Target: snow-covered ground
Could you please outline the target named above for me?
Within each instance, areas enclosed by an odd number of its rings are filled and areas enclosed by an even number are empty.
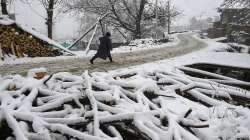
[[[250,83],[220,75],[186,67],[184,66],[187,65],[206,61],[214,64],[228,65],[238,67],[250,68],[250,56],[245,54],[238,54],[221,52],[230,46],[207,39],[205,41],[208,45],[206,49],[179,57],[129,68],[125,68],[107,72],[102,72],[88,73],[88,71],[79,76],[64,72],[47,76],[40,80],[32,78],[33,73],[26,77],[15,75],[0,77],[0,121],[6,120],[7,124],[13,131],[13,137],[11,133],[8,138],[15,137],[21,140],[32,139],[64,140],[68,139],[107,140],[138,139],[136,136],[143,140],[170,140],[174,139],[183,140],[193,140],[200,139],[204,140],[231,139],[250,139],[250,112],[249,108],[250,95],[250,91],[231,85],[242,85],[250,87]],[[184,71],[194,72],[200,74],[204,74],[214,78],[199,78],[184,73]],[[44,71],[46,69],[35,69],[36,73],[39,70]]]
[[[199,51],[192,53],[176,58],[175,58],[168,60],[163,60],[162,63],[169,63],[175,66],[182,65],[189,65],[198,63],[213,64],[228,66],[243,68],[249,68],[250,70],[250,55],[246,53],[230,53],[225,51],[229,48],[231,47],[227,44],[218,42],[213,39],[201,39],[197,36],[199,35],[194,35],[195,38],[208,44],[208,47]],[[248,47],[246,46],[244,45],[244,47]]]
[[[158,65],[156,66],[162,65],[166,65],[174,67],[179,66],[185,65],[200,64],[215,64],[225,66],[244,68],[250,69],[250,54],[244,53],[230,53],[225,51],[230,47],[228,44],[224,43],[217,42],[217,39],[203,39],[199,38],[199,35],[195,34],[194,33],[193,37],[207,44],[207,47],[201,50],[193,52],[183,56],[173,58],[160,61],[151,63],[149,63],[142,65],[143,66],[145,65],[145,68],[150,67],[155,67],[152,65]],[[248,47],[250,46],[242,45],[240,46],[244,47]]]
[[[46,62],[62,60],[83,58],[92,57],[97,52],[93,50],[89,50],[87,54],[85,51],[71,51],[77,56],[67,56],[49,57],[38,57],[32,58],[28,57],[22,58],[17,58],[14,56],[9,57],[7,56],[5,57],[5,61],[1,61],[0,59],[0,66],[3,65],[12,65],[30,63],[35,63]],[[177,36],[179,34],[174,34],[170,36],[170,42],[166,43],[157,43],[159,44],[152,43],[137,43],[135,44],[137,45],[129,46],[122,46],[118,48],[114,48],[112,52],[112,54],[123,53],[134,52],[139,51],[143,51],[152,49],[156,49],[166,47],[173,47],[177,45],[180,41]],[[152,42],[153,39],[145,39],[145,42]],[[138,40],[135,40],[135,43],[136,41],[138,42]]]
[[[154,39],[151,38],[147,39],[141,39],[132,41],[129,46],[123,46],[118,48],[114,48],[113,53],[122,53],[138,51],[142,51],[150,49],[155,49],[165,47],[172,47],[177,45],[180,41],[177,36],[179,35],[177,34],[171,34],[173,35],[169,35],[170,42],[166,43],[156,43],[155,44]]]

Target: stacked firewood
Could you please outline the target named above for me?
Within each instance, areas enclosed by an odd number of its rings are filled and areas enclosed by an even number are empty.
[[[3,53],[7,54],[11,54],[16,56],[18,57],[22,57],[26,56],[31,57],[47,57],[56,56],[57,52],[58,51],[54,49],[47,46],[49,45],[43,41],[36,38],[30,34],[20,29],[13,25],[12,26],[8,26],[0,25],[0,45]]]

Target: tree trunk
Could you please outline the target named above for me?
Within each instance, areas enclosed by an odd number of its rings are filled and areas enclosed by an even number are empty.
[[[136,26],[135,37],[136,39],[140,39],[142,37],[141,26],[141,22],[143,13],[145,8],[146,2],[146,0],[141,0],[140,4],[140,8],[137,16],[136,22]]]
[[[1,0],[1,4],[2,14],[4,15],[8,15],[7,6],[7,1],[5,0]]]
[[[47,25],[48,33],[48,37],[52,39],[53,37],[53,20],[54,6],[54,0],[50,0],[49,3],[49,5],[47,11]]]
[[[140,39],[141,37],[141,22],[138,18],[138,21],[136,21],[136,29],[134,37],[136,39]]]
[[[168,0],[168,34],[172,33],[171,32],[171,13],[170,6],[170,2]]]

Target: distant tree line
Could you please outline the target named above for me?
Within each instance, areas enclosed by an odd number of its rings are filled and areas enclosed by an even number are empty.
[[[169,2],[164,0],[157,0],[160,1],[156,4],[155,0],[36,0],[43,6],[47,14],[45,18],[47,27],[48,35],[49,39],[53,37],[53,26],[55,15],[55,11],[60,12],[58,9],[63,9],[64,13],[70,12],[74,12],[80,14],[84,13],[93,14],[99,16],[108,12],[111,14],[106,18],[104,22],[110,26],[120,29],[130,33],[134,38],[142,38],[149,30],[153,29],[147,27],[157,22],[157,26],[160,26],[164,28],[168,27],[170,33],[170,26],[173,20],[181,14],[183,13],[174,6],[169,4]],[[11,1],[15,0],[1,0],[1,4],[2,14],[8,14],[8,10],[7,8]],[[33,0],[19,0],[27,4],[33,2]]]
[[[249,7],[250,9],[249,5],[250,7],[250,1],[248,0],[224,0],[223,6],[224,5],[235,5],[235,4],[239,5],[239,4],[243,6]]]

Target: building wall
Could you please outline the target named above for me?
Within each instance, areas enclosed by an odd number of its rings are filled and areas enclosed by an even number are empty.
[[[249,9],[243,8],[245,9],[222,9],[221,12],[221,21],[219,22],[215,22],[213,28],[211,28],[207,30],[209,39],[210,38],[216,38],[226,36],[228,39],[228,41],[236,42],[250,45],[250,9]]]
[[[208,36],[210,38],[214,38],[225,37],[226,35],[226,30],[223,28],[211,28],[207,30]]]

